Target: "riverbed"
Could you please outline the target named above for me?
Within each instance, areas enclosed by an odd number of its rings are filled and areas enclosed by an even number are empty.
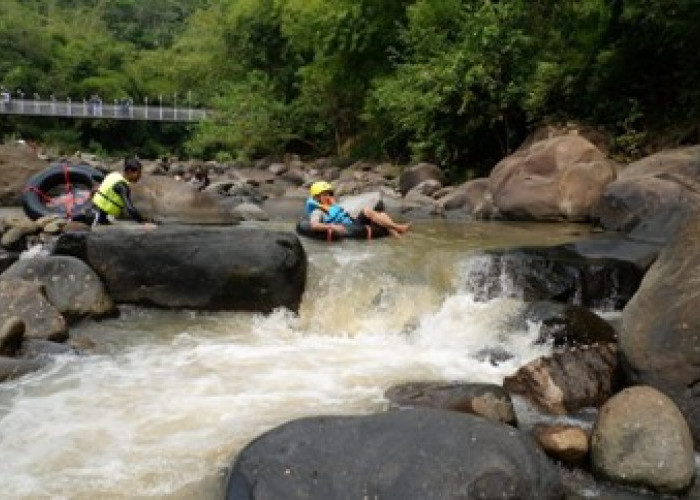
[[[363,414],[382,411],[388,406],[382,394],[390,385],[415,380],[469,381],[499,383],[523,364],[548,352],[547,346],[534,346],[538,324],[518,331],[509,320],[522,310],[523,301],[503,297],[483,302],[475,300],[473,275],[485,262],[480,250],[510,246],[558,244],[589,236],[587,225],[433,221],[415,223],[406,237],[335,243],[303,240],[309,261],[307,287],[298,315],[282,309],[269,314],[222,312],[168,311],[122,306],[120,318],[83,322],[70,328],[71,342],[82,347],[82,354],[63,355],[35,374],[0,385],[0,498],[120,499],[124,498],[215,499],[223,497],[225,470],[235,453],[258,434],[297,417],[324,414]],[[478,355],[485,347],[506,350],[514,357],[496,365]],[[294,230],[291,222],[264,223],[273,229]]]

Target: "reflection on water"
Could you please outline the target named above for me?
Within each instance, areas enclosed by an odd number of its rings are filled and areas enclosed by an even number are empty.
[[[461,380],[498,383],[520,365],[545,352],[531,345],[537,330],[517,331],[509,319],[520,312],[522,303],[507,298],[480,303],[459,288],[461,269],[473,250],[500,245],[556,243],[572,239],[583,230],[575,225],[419,224],[401,241],[392,239],[334,244],[305,240],[309,261],[308,287],[298,316],[282,309],[269,315],[148,310],[123,306],[121,318],[98,322],[88,321],[70,330],[74,342],[89,348],[86,356],[62,356],[41,372],[0,386],[0,498],[221,498],[223,469],[235,452],[263,431],[296,417],[320,414],[356,414],[383,410],[386,404],[382,394],[390,385],[411,380]],[[497,366],[474,357],[484,347],[503,348],[515,357]]]

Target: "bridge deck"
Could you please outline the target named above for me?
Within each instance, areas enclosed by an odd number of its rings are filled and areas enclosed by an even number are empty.
[[[137,106],[121,104],[105,104],[92,102],[72,102],[37,100],[14,99],[9,102],[0,102],[0,115],[18,115],[51,117],[74,118],[153,121],[176,122],[194,122],[206,119],[207,111],[202,109],[155,106]]]

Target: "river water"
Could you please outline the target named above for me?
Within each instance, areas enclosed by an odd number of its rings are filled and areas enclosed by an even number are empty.
[[[524,306],[518,299],[502,298],[476,303],[471,275],[484,261],[478,250],[505,246],[557,244],[587,235],[587,227],[562,224],[420,222],[401,240],[389,238],[368,242],[348,241],[337,244],[304,240],[309,260],[307,287],[298,316],[284,309],[269,314],[162,311],[123,305],[119,319],[83,322],[71,328],[72,341],[86,348],[83,355],[61,355],[39,372],[0,385],[0,498],[120,499],[124,498],[217,499],[223,496],[225,469],[236,452],[257,435],[292,418],[321,414],[360,414],[381,411],[388,406],[382,394],[392,384],[417,380],[471,381],[499,383],[521,365],[547,352],[547,347],[531,345],[537,334],[537,324],[519,331],[510,320]],[[515,357],[494,367],[477,354],[486,347],[507,350]],[[291,223],[267,223],[274,228],[292,230]]]

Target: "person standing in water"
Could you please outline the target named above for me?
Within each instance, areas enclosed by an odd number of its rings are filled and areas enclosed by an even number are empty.
[[[310,195],[305,204],[305,212],[309,218],[311,231],[333,231],[343,235],[348,233],[348,226],[357,225],[365,226],[373,224],[386,228],[392,236],[398,237],[409,230],[410,225],[397,223],[386,213],[375,207],[364,207],[356,214],[351,214],[335,201],[333,186],[325,181],[317,181],[310,186]]]

